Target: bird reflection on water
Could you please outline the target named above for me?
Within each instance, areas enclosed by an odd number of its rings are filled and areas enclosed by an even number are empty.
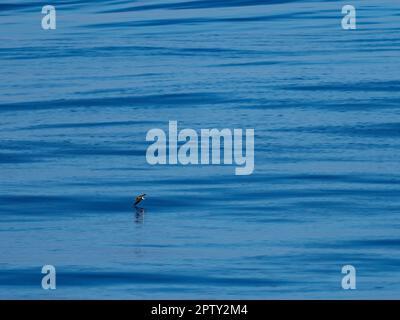
[[[143,224],[144,222],[145,210],[144,208],[136,207],[135,208],[135,223],[139,224]]]

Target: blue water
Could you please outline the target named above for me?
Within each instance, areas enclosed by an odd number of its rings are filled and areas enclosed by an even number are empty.
[[[357,10],[357,30],[341,30],[343,1],[246,0],[52,1],[57,10],[57,31],[43,31],[41,25],[43,1],[7,1],[0,6],[0,298],[57,299],[65,298],[162,299],[211,298],[254,299],[321,298],[347,299],[400,297],[400,172],[400,3],[395,0],[350,1]],[[146,132],[154,127],[167,130],[168,120],[178,120],[178,128],[255,128],[255,170],[251,176],[235,176],[233,166],[150,166],[146,161]],[[57,267],[57,290],[41,289],[41,267],[47,263]],[[341,268],[348,263],[357,269],[357,290],[343,290]],[[139,211],[132,208],[133,198],[140,193],[148,194]]]

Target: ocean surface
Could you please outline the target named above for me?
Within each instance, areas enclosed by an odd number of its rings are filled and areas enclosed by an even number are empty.
[[[0,299],[200,299],[354,299],[365,298],[394,299],[400,296],[400,2],[396,0],[350,1],[357,11],[357,30],[341,29],[343,1],[247,0],[51,1],[57,11],[57,30],[43,30],[41,25],[43,1],[2,1],[0,8]],[[167,130],[169,120],[178,120],[178,129],[229,128],[255,129],[255,168],[252,175],[236,176],[232,165],[151,165],[146,162],[147,132],[153,128]],[[350,264],[356,268],[357,290],[342,290],[342,266]],[[57,290],[42,290],[42,265],[52,265],[56,268]],[[134,197],[144,192],[148,195],[137,210],[133,208]]]

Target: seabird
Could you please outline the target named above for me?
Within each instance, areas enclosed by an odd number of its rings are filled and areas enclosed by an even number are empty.
[[[135,206],[141,202],[141,201],[145,199],[146,194],[142,194],[138,196],[137,196],[135,200],[134,206]]]

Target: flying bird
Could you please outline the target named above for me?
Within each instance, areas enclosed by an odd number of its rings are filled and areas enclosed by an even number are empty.
[[[141,201],[145,199],[146,194],[142,194],[138,196],[137,196],[135,200],[134,206],[138,205]]]

